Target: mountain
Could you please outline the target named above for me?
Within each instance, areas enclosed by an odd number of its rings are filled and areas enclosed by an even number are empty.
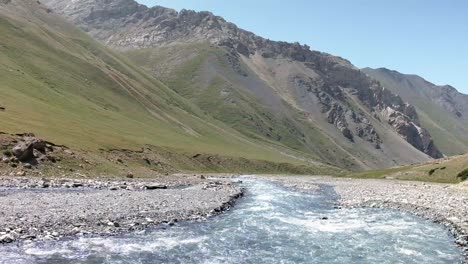
[[[427,128],[433,137],[436,145],[447,155],[454,155],[468,152],[468,96],[459,92],[453,87],[448,85],[440,86],[434,84],[416,75],[409,75],[383,68],[375,69],[367,68],[362,71],[380,82],[384,87],[401,96],[406,101],[415,106],[419,114],[422,125]]]
[[[0,0],[0,7],[0,90],[0,134],[32,132],[42,139],[77,150],[99,153],[98,158],[108,155],[108,151],[121,151],[141,158],[130,164],[111,165],[98,162],[100,166],[117,167],[127,170],[126,166],[150,163],[146,156],[148,148],[159,151],[155,167],[162,164],[188,170],[241,171],[274,171],[295,166],[305,166],[307,170],[322,167],[334,169],[323,165],[311,155],[282,146],[248,137],[205,114],[200,108],[184,98],[121,55],[99,43],[38,1],[10,0]],[[146,145],[150,147],[140,151]]]
[[[77,0],[73,1],[57,0],[43,1],[57,12],[65,15],[75,24],[103,43],[121,52],[185,98],[195,104],[212,117],[235,129],[247,137],[297,150],[311,155],[319,160],[350,169],[374,168],[427,161],[431,158],[441,158],[442,154],[434,143],[430,134],[422,125],[416,109],[343,58],[312,50],[308,46],[295,43],[271,41],[244,30],[209,12],[178,11],[158,6],[151,9],[132,0]]]

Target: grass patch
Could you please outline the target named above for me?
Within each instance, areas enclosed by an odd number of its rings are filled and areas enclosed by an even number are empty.
[[[458,183],[467,179],[464,177],[467,176],[468,166],[468,155],[462,155],[453,157],[439,161],[435,161],[423,164],[417,164],[409,166],[405,166],[379,170],[373,170],[350,174],[345,176],[357,178],[367,178],[390,179],[424,181],[444,183]]]

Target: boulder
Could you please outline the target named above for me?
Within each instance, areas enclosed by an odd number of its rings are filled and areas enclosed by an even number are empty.
[[[0,237],[0,243],[11,243],[15,241],[14,235],[13,237],[11,234],[6,234],[1,236]]]
[[[23,162],[32,160],[32,159],[41,157],[46,151],[46,143],[44,140],[36,138],[32,134],[28,134],[23,137],[23,141],[16,144],[12,149],[12,154],[19,160]]]
[[[77,188],[85,186],[83,184],[79,182],[74,182],[76,183],[72,183],[71,187],[73,188]]]
[[[150,190],[163,189],[167,189],[167,186],[165,185],[157,184],[153,184],[151,185],[145,185],[145,189]]]
[[[47,146],[46,142],[44,140],[37,138],[33,136],[29,136],[24,138],[24,142],[31,144],[32,144],[33,148],[43,153],[45,153]]]
[[[33,144],[25,142],[20,142],[12,148],[12,152],[16,157],[18,160],[22,161],[26,161],[30,160],[34,158],[34,152],[33,154],[34,147],[33,149]]]
[[[47,155],[46,158],[53,163],[56,163],[57,162],[57,158],[53,156]]]
[[[107,226],[112,227],[120,227],[120,225],[116,222],[109,221],[107,224]]]

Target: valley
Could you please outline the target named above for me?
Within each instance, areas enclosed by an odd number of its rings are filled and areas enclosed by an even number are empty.
[[[468,263],[468,96],[449,85],[438,85],[419,76],[384,68],[359,68],[346,58],[323,52],[300,42],[275,41],[244,29],[216,14],[207,11],[177,10],[161,6],[149,7],[133,0],[0,0],[0,263],[152,263],[156,260],[167,263],[296,263]]]

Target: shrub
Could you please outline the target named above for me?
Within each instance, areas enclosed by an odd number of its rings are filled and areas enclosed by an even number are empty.
[[[434,168],[432,169],[428,172],[429,176],[430,176],[439,168]]]
[[[3,150],[3,155],[7,156],[8,157],[14,156],[13,155],[10,150]]]
[[[459,173],[458,172],[457,178],[460,178],[461,181],[463,181],[467,179],[468,179],[468,169],[466,169],[464,170]]]

